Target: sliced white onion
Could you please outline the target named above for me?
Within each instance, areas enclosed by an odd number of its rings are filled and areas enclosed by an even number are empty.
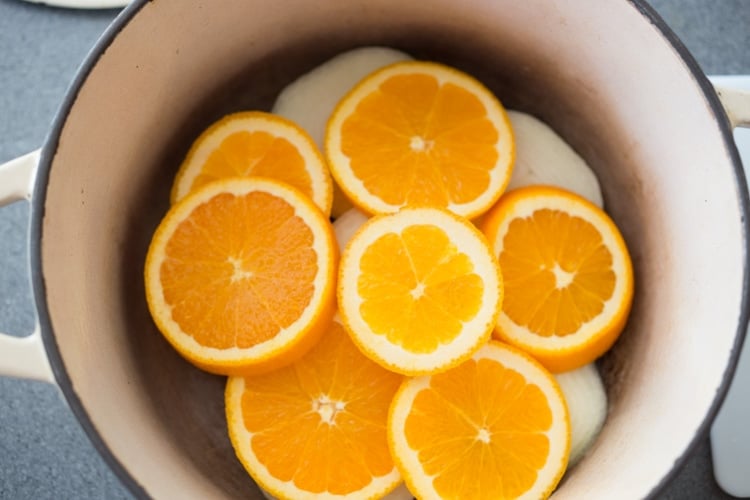
[[[334,221],[333,226],[335,234],[339,247],[340,252],[343,253],[345,246],[358,229],[367,221],[369,217],[357,208],[351,208],[345,212]]]
[[[603,198],[597,177],[582,157],[577,153],[548,125],[531,115],[522,112],[509,110],[508,114],[514,131],[516,150],[516,159],[513,173],[508,186],[508,190],[528,185],[540,184],[556,186],[569,190],[587,199],[599,207],[603,208]]]
[[[554,374],[561,388],[569,410],[571,425],[571,448],[568,466],[569,468],[576,464],[585,454],[598,436],[606,419],[607,411],[607,398],[603,382],[594,363],[591,363],[572,371]]]

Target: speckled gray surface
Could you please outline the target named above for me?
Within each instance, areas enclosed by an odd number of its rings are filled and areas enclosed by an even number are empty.
[[[78,66],[99,36],[117,14],[117,10],[75,11],[28,4],[18,0],[0,0],[0,163],[37,148],[42,144],[53,117]],[[0,378],[0,499],[119,499],[131,497],[95,451],[62,399],[57,388],[42,383]],[[750,74],[750,0],[652,0],[652,4],[682,40],[707,74]],[[0,331],[24,334],[33,328],[34,316],[27,274],[27,242],[28,206],[22,202],[0,209]],[[693,499],[730,498],[717,488],[712,476],[708,438],[700,444],[675,479],[662,494],[663,499]]]

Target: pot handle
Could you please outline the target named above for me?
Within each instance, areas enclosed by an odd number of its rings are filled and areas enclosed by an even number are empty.
[[[38,320],[33,332],[25,337],[16,337],[0,332],[0,375],[39,380],[52,383],[55,381],[43,344]],[[0,165],[0,207],[19,200],[30,200],[33,190],[34,181],[41,152],[37,150]]]
[[[750,461],[750,428],[747,424],[750,414],[750,336],[746,336],[734,376],[722,405],[713,422],[710,433],[711,452],[714,476],[718,485],[726,492],[737,497],[745,497],[750,495],[750,482],[747,474]],[[750,127],[750,76],[719,76],[710,78],[733,127]],[[734,135],[745,169],[746,175],[750,175],[750,130],[735,130]]]
[[[738,76],[729,75],[725,76],[712,76],[710,79],[724,107],[733,127],[750,127],[750,88],[749,81],[747,76]]]

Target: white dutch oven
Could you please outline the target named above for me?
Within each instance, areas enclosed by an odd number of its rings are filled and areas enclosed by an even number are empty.
[[[259,498],[260,493],[235,459],[225,432],[221,379],[195,370],[173,352],[158,333],[147,312],[141,276],[149,237],[166,209],[172,177],[191,140],[206,125],[229,110],[269,108],[278,91],[292,79],[340,51],[361,45],[386,45],[462,68],[484,81],[508,107],[533,113],[554,127],[593,166],[602,184],[606,206],[625,236],[634,260],[637,286],[631,318],[618,344],[601,362],[611,406],[605,429],[588,456],[568,475],[555,494],[555,498],[640,498],[657,494],[698,439],[704,435],[726,391],[748,322],[748,199],[745,180],[731,133],[733,126],[750,121],[749,96],[728,91],[719,96],[681,44],[648,6],[638,0],[487,0],[406,2],[402,0],[287,0],[280,2],[256,0],[138,0],[125,9],[91,53],[65,99],[39,158],[25,157],[0,169],[0,202],[30,197],[32,208],[30,238],[32,280],[40,327],[29,338],[0,337],[0,364],[4,373],[55,382],[99,451],[134,494],[159,498]]]

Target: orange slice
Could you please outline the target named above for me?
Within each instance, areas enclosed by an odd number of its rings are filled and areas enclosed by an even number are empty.
[[[374,217],[365,223],[350,240],[343,252],[339,271],[338,294],[339,310],[347,329],[355,342],[366,355],[386,368],[407,375],[426,374],[448,369],[471,356],[490,337],[503,295],[502,280],[497,263],[483,235],[466,220],[444,210],[432,208],[407,208],[395,214]]]
[[[554,489],[566,469],[570,443],[570,427],[568,413],[559,387],[552,376],[537,362],[521,351],[492,340],[470,359],[447,372],[406,380],[397,393],[391,407],[388,424],[388,435],[394,459],[410,491],[420,498],[506,499],[516,498],[533,499],[546,498]]]
[[[290,120],[268,113],[252,111],[229,114],[205,130],[192,145],[176,176],[171,195],[172,203],[177,202],[193,190],[209,182],[230,177],[260,176],[282,181],[298,189],[311,198],[326,215],[330,215],[333,192],[333,185],[327,165],[312,139],[303,129]]]
[[[498,257],[505,281],[506,298],[498,319],[496,333],[498,337],[527,351],[554,373],[575,369],[594,360],[610,348],[624,328],[632,302],[634,282],[631,260],[625,242],[614,223],[602,210],[576,194],[552,187],[532,186],[508,192],[492,210],[485,215],[482,227]]]
[[[171,207],[155,233],[148,251],[145,270],[146,297],[151,314],[163,335],[185,358],[207,371],[222,374],[243,374],[272,369],[298,358],[316,342],[335,310],[335,276],[337,249],[331,224],[304,194],[279,182],[260,178],[233,178],[211,183],[195,191]]]
[[[298,362],[269,374],[251,377],[230,377],[226,388],[226,411],[230,438],[238,457],[249,473],[261,487],[278,498],[378,498],[394,489],[402,481],[388,449],[386,430],[388,409],[402,377],[381,367],[364,357],[353,344],[340,324],[334,320],[316,346]]]
[[[510,179],[514,157],[514,144],[511,126],[504,108],[491,92],[474,78],[447,66],[426,62],[401,62],[386,67],[368,76],[345,96],[334,111],[328,123],[325,144],[325,150],[333,176],[353,203],[367,213],[393,213],[404,207],[427,206],[447,209],[459,215],[470,218],[485,212],[500,196]]]

